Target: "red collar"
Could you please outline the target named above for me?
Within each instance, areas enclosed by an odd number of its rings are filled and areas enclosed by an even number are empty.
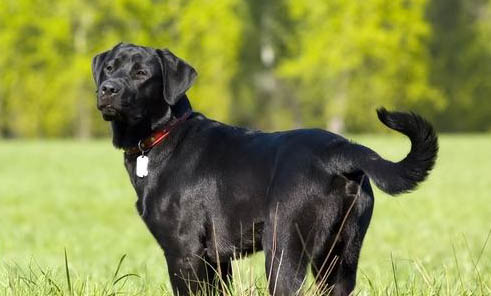
[[[138,145],[136,146],[125,149],[125,155],[133,155],[145,153],[155,146],[159,144],[164,141],[164,140],[170,133],[175,127],[187,119],[191,115],[191,111],[187,111],[182,117],[175,119],[162,130],[155,131],[147,138],[139,141]]]

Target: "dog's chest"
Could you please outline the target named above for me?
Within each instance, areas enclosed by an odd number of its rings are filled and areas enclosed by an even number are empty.
[[[138,212],[143,219],[148,224],[153,224],[161,220],[169,221],[181,219],[179,217],[174,217],[174,213],[179,212],[183,208],[192,207],[194,203],[183,202],[182,200],[189,200],[184,193],[186,187],[182,186],[176,180],[180,179],[177,173],[165,168],[165,162],[155,157],[149,156],[148,175],[143,177],[138,176],[136,169],[137,165],[135,159],[125,158],[125,166],[138,198],[136,204]],[[191,213],[194,211],[186,211]]]
[[[152,175],[149,167],[149,174],[143,177],[137,176],[137,164],[136,157],[125,157],[125,167],[131,182],[134,188],[138,198],[136,204],[137,209],[139,214],[143,217],[147,214],[148,206],[148,201],[152,184],[153,174]],[[148,165],[150,166],[150,160]]]

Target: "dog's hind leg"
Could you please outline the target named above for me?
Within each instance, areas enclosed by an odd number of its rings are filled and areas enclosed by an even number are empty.
[[[220,264],[212,263],[207,264],[207,269],[208,281],[211,285],[208,291],[210,295],[225,295],[230,294],[230,286],[232,279],[232,264],[230,260],[226,262],[220,262]]]
[[[326,252],[321,255],[314,256],[312,264],[312,270],[317,286],[318,295],[331,295],[335,296],[348,295],[353,291],[356,281],[356,272],[359,254],[361,245],[361,241],[358,235],[348,238],[343,235],[342,238],[342,242],[338,242],[331,251],[330,244],[326,247]]]
[[[344,202],[343,212],[344,214],[341,220],[337,222],[330,235],[325,241],[323,246],[317,249],[317,253],[313,254],[312,266],[312,271],[318,286],[319,294],[338,296],[351,294],[355,286],[357,266],[362,243],[369,224],[373,208],[373,194],[367,179],[362,175],[354,178],[355,180],[345,179],[344,190],[336,190],[337,198],[342,198]]]
[[[314,216],[306,214],[302,209],[294,208],[287,202],[283,204],[279,203],[277,207],[270,216],[269,222],[265,224],[262,241],[266,259],[265,265],[270,295],[276,295],[280,296],[289,295],[298,295],[304,282],[311,251],[313,239],[312,227]]]
[[[308,256],[302,256],[301,244],[300,240],[294,239],[281,240],[274,244],[272,239],[265,245],[266,265],[266,271],[270,295],[276,295],[280,296],[287,295],[296,295],[299,291],[305,277],[308,260]],[[272,232],[267,231],[266,235],[273,235]],[[279,235],[284,236],[284,234],[280,234]]]

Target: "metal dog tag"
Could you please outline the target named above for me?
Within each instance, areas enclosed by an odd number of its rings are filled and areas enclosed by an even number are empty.
[[[147,176],[148,174],[148,161],[149,161],[148,157],[144,155],[140,155],[137,159],[136,166],[136,174],[137,176],[142,178]]]

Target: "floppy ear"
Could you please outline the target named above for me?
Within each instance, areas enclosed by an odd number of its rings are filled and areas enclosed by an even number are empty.
[[[121,42],[117,44],[112,48],[113,49],[101,53],[95,56],[92,61],[92,72],[93,76],[96,86],[99,86],[102,77],[103,71],[103,66],[107,57],[110,52],[122,46],[128,45],[125,43]]]
[[[110,51],[106,51],[102,53],[95,56],[92,61],[92,70],[93,78],[97,87],[99,86],[101,78],[102,78],[102,70],[106,57]]]
[[[175,105],[178,101],[192,85],[197,75],[197,73],[194,68],[181,59],[176,56],[167,49],[157,49],[156,52],[161,64],[163,84],[163,96],[165,101],[171,106]]]

